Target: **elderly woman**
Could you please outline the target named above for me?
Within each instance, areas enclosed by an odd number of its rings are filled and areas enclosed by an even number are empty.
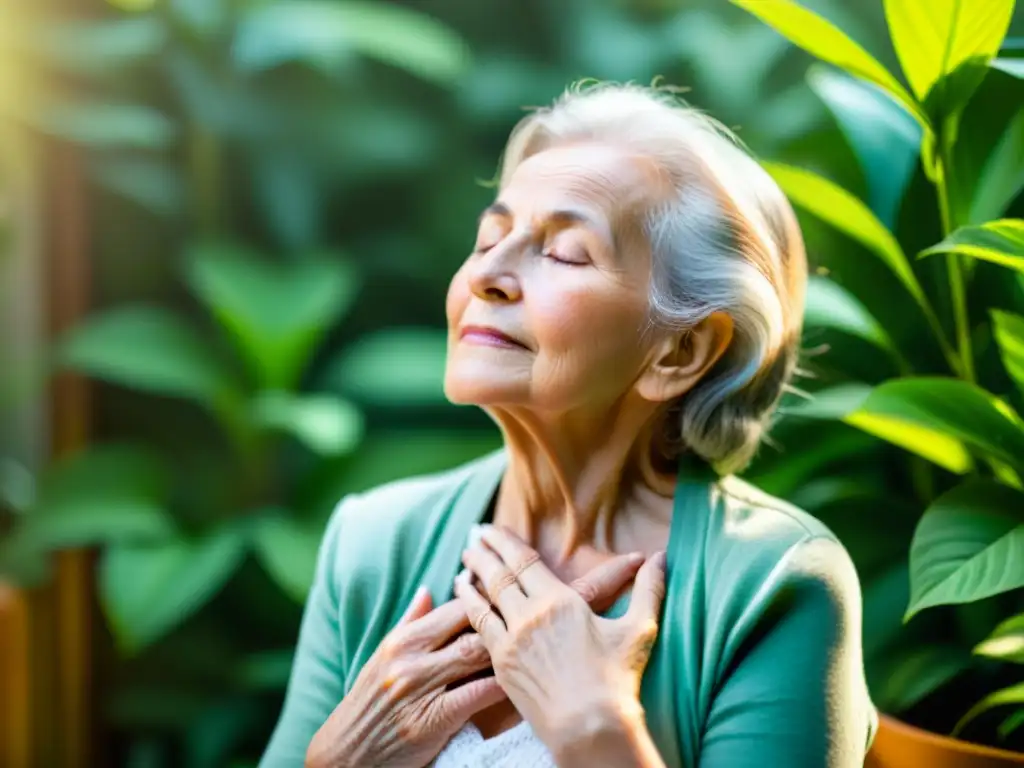
[[[802,240],[791,207],[768,175],[716,124],[658,90],[605,84],[571,91],[517,125],[505,150],[496,200],[482,212],[473,251],[451,281],[447,302],[449,341],[445,388],[450,401],[483,407],[501,427],[505,449],[447,473],[401,481],[342,501],[328,525],[283,711],[263,766],[505,766],[727,768],[851,768],[862,765],[877,722],[863,676],[859,585],[849,557],[832,533],[814,518],[730,476],[754,455],[797,359],[806,271]]]

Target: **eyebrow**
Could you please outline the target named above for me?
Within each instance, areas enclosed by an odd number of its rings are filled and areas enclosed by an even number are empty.
[[[562,224],[581,224],[594,225],[593,219],[582,211],[570,209],[562,209],[547,212],[544,218]],[[489,215],[494,215],[508,218],[512,217],[512,213],[508,206],[500,201],[496,201],[483,210],[479,218],[481,221]]]

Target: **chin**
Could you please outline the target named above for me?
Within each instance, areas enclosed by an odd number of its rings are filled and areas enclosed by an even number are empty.
[[[508,376],[498,376],[496,371],[478,371],[454,370],[450,364],[445,374],[444,392],[447,399],[455,405],[475,405],[482,406],[518,403],[522,401],[528,389]]]

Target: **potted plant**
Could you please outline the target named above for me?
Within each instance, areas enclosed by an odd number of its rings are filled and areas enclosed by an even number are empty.
[[[953,680],[968,681],[941,702],[958,710],[948,735],[933,733],[884,714],[870,759],[877,768],[1022,765],[1024,753],[1011,749],[1024,731],[1024,607],[1024,420],[1019,416],[1024,399],[1024,220],[1005,217],[1024,184],[1024,60],[999,56],[1014,8],[1013,0],[962,3],[957,0],[883,0],[889,33],[909,88],[864,49],[829,22],[791,0],[732,0],[806,51],[848,74],[818,67],[810,71],[811,84],[834,115],[864,171],[868,202],[812,171],[780,163],[764,164],[798,208],[860,243],[887,267],[915,316],[912,329],[889,327],[870,313],[868,295],[856,296],[836,280],[812,277],[808,301],[808,322],[858,335],[892,358],[894,376],[873,385],[845,382],[819,389],[810,400],[789,407],[792,415],[843,422],[910,452],[918,510],[907,562],[910,589],[901,612],[909,631],[923,617],[956,610],[948,618],[982,634],[968,659],[927,638],[916,637],[919,664],[898,685],[920,688],[915,700]],[[909,236],[894,233],[901,201],[905,207],[918,157],[939,230],[930,243],[927,212],[917,215]],[[998,103],[1004,116],[979,114],[977,101],[983,82],[987,101]],[[875,530],[867,535],[881,542],[887,531]],[[878,618],[867,608],[865,625]]]

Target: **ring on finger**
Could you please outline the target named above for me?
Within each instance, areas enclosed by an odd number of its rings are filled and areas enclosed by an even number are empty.
[[[522,573],[540,560],[539,554],[533,553],[528,557],[517,567],[513,573],[513,578],[517,580]]]
[[[517,581],[517,574],[509,571],[504,571],[502,575],[487,587],[487,595],[491,600],[492,603],[498,602],[499,594],[504,590],[513,586],[518,586]]]

